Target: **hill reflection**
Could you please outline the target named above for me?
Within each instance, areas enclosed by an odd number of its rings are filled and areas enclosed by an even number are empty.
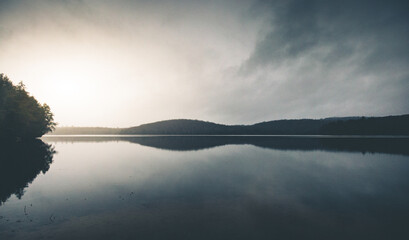
[[[264,148],[282,150],[289,150],[312,151],[318,150],[325,151],[339,151],[350,152],[373,153],[385,153],[392,154],[409,155],[409,137],[327,137],[323,136],[319,137],[299,136],[131,136],[65,136],[61,137],[53,136],[43,138],[47,141],[52,142],[96,142],[119,141],[124,141],[165,150],[180,151],[189,151],[207,149],[215,147],[234,144],[238,145],[243,144],[248,144]]]
[[[40,172],[44,173],[48,171],[53,160],[53,156],[55,152],[51,144],[47,144],[40,140],[33,140],[33,141],[14,143],[10,143],[0,142],[0,206],[14,193],[19,199],[23,196],[25,188],[37,177]]]

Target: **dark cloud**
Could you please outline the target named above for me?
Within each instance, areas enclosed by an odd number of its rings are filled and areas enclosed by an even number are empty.
[[[409,69],[409,1],[348,1],[295,0],[285,1],[261,1],[254,4],[252,16],[263,15],[266,23],[253,51],[245,62],[241,65],[235,78],[242,78],[236,94],[242,97],[244,103],[240,109],[232,110],[230,114],[238,116],[246,114],[252,116],[255,121],[264,113],[265,119],[287,117],[324,117],[330,115],[382,115],[407,113],[409,109]],[[233,107],[234,103],[227,101],[228,106]]]
[[[361,47],[371,51],[366,60],[368,66],[373,66],[388,59],[388,62],[400,63],[402,61],[408,61],[409,55],[409,14],[409,2],[405,1],[335,1],[303,0],[301,1],[277,1],[265,3],[270,10],[271,30],[257,45],[252,55],[246,63],[246,67],[252,70],[256,66],[274,63],[278,63],[286,59],[299,57],[316,48],[329,47],[330,51],[323,59],[329,64],[345,58],[359,51]]]
[[[9,6],[13,3],[13,0],[0,0],[0,7],[1,5],[0,11],[2,10],[6,10],[4,9]]]

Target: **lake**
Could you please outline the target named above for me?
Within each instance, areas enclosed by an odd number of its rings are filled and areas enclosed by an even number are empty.
[[[0,239],[274,239],[409,239],[409,137],[354,137],[228,136],[49,136],[32,142],[16,144],[3,144],[0,148],[1,177],[0,190]]]

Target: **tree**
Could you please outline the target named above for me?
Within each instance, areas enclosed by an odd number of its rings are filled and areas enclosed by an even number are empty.
[[[18,85],[14,86],[7,76],[0,74],[0,139],[14,139],[18,138],[23,139],[39,137],[55,129],[56,124],[49,106],[46,104],[41,104],[32,96],[27,92],[23,83],[21,81]]]

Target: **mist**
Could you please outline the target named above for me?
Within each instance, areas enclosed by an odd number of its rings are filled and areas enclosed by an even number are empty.
[[[319,118],[333,116],[351,116],[360,115],[379,116],[408,113],[409,70],[408,65],[409,59],[408,4],[404,1],[359,1],[227,1],[62,1],[35,0],[31,1],[0,1],[0,72],[6,73],[13,82],[23,81],[30,93],[50,106],[60,126],[98,126],[125,127],[165,119],[182,118],[199,119],[230,124],[248,124],[261,121],[286,118]]]

